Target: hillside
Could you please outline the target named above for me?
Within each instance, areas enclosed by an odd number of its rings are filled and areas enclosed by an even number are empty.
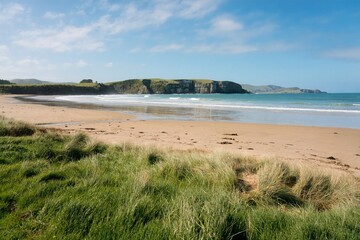
[[[159,94],[188,93],[249,93],[238,84],[233,82],[225,81],[201,80],[178,79],[176,80],[152,79],[132,79],[123,81],[115,82],[104,84],[93,83],[89,84],[10,84],[4,84],[0,86],[0,93],[21,94],[59,95],[86,94]]]
[[[302,89],[297,87],[293,87],[287,88],[279,86],[273,85],[266,85],[256,86],[248,84],[242,84],[243,88],[250,92],[260,94],[269,94],[278,93],[276,94],[283,93],[297,94],[306,93],[326,93],[322,91],[321,91],[317,89],[311,90],[313,89]]]
[[[158,79],[131,79],[125,81],[110,83],[108,85],[113,87],[117,93],[148,94],[172,94],[176,93],[180,94],[193,93],[249,93],[243,89],[241,85],[233,82],[227,81],[217,81],[204,79],[200,80],[184,79],[176,79],[172,80]]]

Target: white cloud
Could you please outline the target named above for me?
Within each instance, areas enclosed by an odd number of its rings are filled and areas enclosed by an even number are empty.
[[[74,62],[70,62],[64,63],[64,67],[68,67],[66,68],[72,67],[81,68],[89,66],[89,64],[85,61],[81,59],[79,60]]]
[[[179,44],[170,44],[166,45],[158,45],[153,47],[148,51],[157,53],[164,52],[175,51],[179,50],[183,48],[183,46]]]
[[[210,44],[199,44],[201,45],[196,45],[192,47],[189,47],[187,50],[187,52],[192,53],[194,52],[199,53],[211,53],[215,51],[215,46]]]
[[[110,68],[112,68],[114,64],[111,62],[109,62],[105,64],[105,67]]]
[[[113,4],[108,2],[110,1],[106,0],[100,0],[100,6],[110,12],[112,12],[120,10],[121,6],[120,4]]]
[[[1,63],[0,66],[0,71],[3,75],[17,77],[24,77],[29,76],[33,77],[47,72],[52,71],[57,68],[54,65],[49,63],[45,60],[38,59],[33,57],[28,56],[18,59],[13,59],[9,57],[8,57],[6,61]]]
[[[278,26],[274,23],[269,21],[270,22],[264,22],[253,26],[249,26],[248,29],[245,29],[242,34],[244,38],[252,38],[256,37],[261,36],[272,33]]]
[[[9,51],[9,48],[5,45],[0,45],[0,55],[7,55]]]
[[[98,21],[97,26],[113,34],[134,30],[143,29],[152,26],[159,26],[165,23],[172,18],[197,18],[202,17],[211,12],[217,9],[222,0],[186,0],[178,1],[156,0],[149,1],[138,1],[144,4],[136,4],[133,2],[126,5],[116,5],[117,17],[113,18],[109,15],[104,16]],[[102,0],[102,5],[107,6],[109,5],[108,1]]]
[[[216,50],[218,53],[231,54],[242,54],[246,53],[255,52],[259,50],[258,47],[244,44],[226,44],[221,46]]]
[[[356,47],[354,48],[338,49],[326,52],[325,55],[326,56],[332,58],[344,59],[353,60],[360,60],[360,47]]]
[[[130,49],[129,52],[132,53],[137,53],[141,52],[143,48],[141,47],[137,47]]]
[[[20,66],[21,67],[32,67],[36,66],[35,67],[40,65],[40,64],[39,60],[38,60],[34,58],[26,57],[28,58],[19,59],[21,60],[16,61],[16,65]]]
[[[132,30],[142,29],[149,26],[160,25],[166,22],[170,18],[172,13],[166,9],[166,6],[160,6],[153,9],[139,9],[135,4],[130,4],[125,7],[119,17],[111,21],[110,16],[104,16],[98,21],[97,26],[111,33],[111,34],[115,34]]]
[[[240,43],[220,42],[222,43],[211,44],[187,45],[174,44],[160,45],[154,46],[147,51],[154,53],[159,53],[177,51],[181,50],[187,53],[199,53],[222,54],[241,54],[259,51],[261,49],[254,45],[249,45]]]
[[[66,14],[62,13],[48,12],[50,11],[46,12],[44,15],[44,18],[48,19],[52,19],[52,20],[56,19],[60,19],[65,17],[65,15]]]
[[[19,15],[23,13],[25,10],[25,6],[24,8],[21,4],[15,3],[11,3],[2,8],[2,10],[0,10],[0,23],[2,22],[6,22],[11,21]],[[0,6],[1,8],[1,4]]]
[[[284,51],[292,49],[296,46],[283,42],[269,42],[261,41],[261,38],[272,33],[277,25],[270,21],[256,21],[253,23],[244,24],[230,15],[222,15],[212,19],[209,23],[208,27],[198,31],[198,43],[185,48],[187,52],[209,53],[220,54],[242,54],[261,51]]]
[[[271,43],[263,45],[261,49],[265,51],[275,52],[279,52],[292,50],[298,47],[296,44],[294,44],[283,42],[273,42]]]
[[[184,0],[180,2],[180,9],[179,13],[180,17],[187,18],[197,18],[202,17],[216,10],[222,1],[223,0]]]
[[[1,63],[5,63],[10,61],[9,54],[9,48],[5,45],[0,45],[0,61]]]
[[[80,67],[80,68],[88,66],[89,64],[83,60],[80,60],[76,62],[75,66]]]
[[[90,33],[94,31],[94,27],[91,25],[87,26],[81,27],[68,26],[58,29],[47,29],[28,31],[21,32],[20,34],[14,42],[19,45],[31,49],[49,49],[57,52],[61,52],[70,51],[74,49],[78,49],[88,51],[96,51],[103,50],[104,46],[102,42],[95,40],[91,38]]]
[[[212,30],[214,33],[231,32],[232,32],[244,29],[243,28],[243,24],[239,22],[238,22],[231,18],[227,16],[216,17],[212,22]]]
[[[100,39],[101,35],[95,35],[99,33],[114,35],[130,31],[146,29],[160,26],[167,22],[172,18],[196,18],[201,17],[215,10],[223,0],[183,0],[179,1],[157,0],[152,0],[132,1],[129,3],[114,4],[107,0],[88,0],[83,2],[83,6],[81,10],[87,9],[93,11],[96,6],[107,10],[109,15],[102,16],[98,21],[81,26],[71,26],[71,25],[52,28],[39,28],[35,30],[23,31],[14,37],[14,43],[30,49],[46,49],[58,52],[63,52],[76,50],[91,51],[99,51],[104,50],[105,44]],[[57,19],[64,18],[66,14],[47,11],[43,17],[49,19]],[[242,27],[236,23],[228,21],[219,24],[227,27],[225,31]],[[178,50],[179,46],[167,46],[164,49],[154,48],[155,52]],[[25,10],[21,5],[14,5],[13,15]]]
[[[212,44],[206,45],[206,44],[194,46],[187,49],[187,52],[193,53],[194,52],[205,53],[226,54],[242,54],[259,51],[259,48],[256,46],[249,45],[238,43],[220,43],[218,44]]]

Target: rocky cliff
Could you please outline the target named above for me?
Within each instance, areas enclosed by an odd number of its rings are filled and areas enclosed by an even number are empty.
[[[248,91],[244,90],[241,85],[233,82],[227,81],[200,80],[182,79],[170,80],[158,79],[132,79],[123,81],[119,82],[115,82],[110,84],[113,88],[116,93],[145,94],[172,94],[176,93],[180,94],[195,93],[248,93]]]
[[[76,84],[9,84],[9,82],[3,82],[6,84],[0,84],[0,94],[28,94],[51,95],[97,94],[172,94],[177,93],[181,94],[194,93],[250,93],[243,89],[242,86],[236,83],[227,81],[200,80],[180,79],[174,80],[152,79],[131,79],[129,80],[103,84],[94,83]]]

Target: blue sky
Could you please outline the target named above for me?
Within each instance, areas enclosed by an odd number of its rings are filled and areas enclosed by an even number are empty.
[[[35,78],[57,82],[64,81],[79,81],[84,78],[91,78],[100,82],[116,81],[131,78],[159,77],[164,78],[208,78],[216,80],[226,80],[257,85],[272,84],[290,87],[317,88],[331,92],[360,92],[360,1],[356,0],[180,0],[134,0],[130,1],[94,0],[14,0],[8,1],[0,0],[0,78],[6,79],[21,78]]]

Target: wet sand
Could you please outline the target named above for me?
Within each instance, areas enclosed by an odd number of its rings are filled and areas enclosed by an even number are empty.
[[[72,134],[81,131],[86,132],[95,139],[114,144],[121,144],[128,142],[136,144],[156,146],[162,148],[169,148],[182,150],[197,149],[203,151],[222,151],[250,156],[282,159],[299,163],[303,162],[324,168],[337,169],[360,176],[360,129],[276,125],[224,122],[188,121],[146,120],[140,120],[133,116],[112,111],[106,110],[85,109],[56,106],[47,106],[38,104],[22,102],[9,95],[0,95],[0,115],[33,123],[40,126],[55,128],[61,131]]]

